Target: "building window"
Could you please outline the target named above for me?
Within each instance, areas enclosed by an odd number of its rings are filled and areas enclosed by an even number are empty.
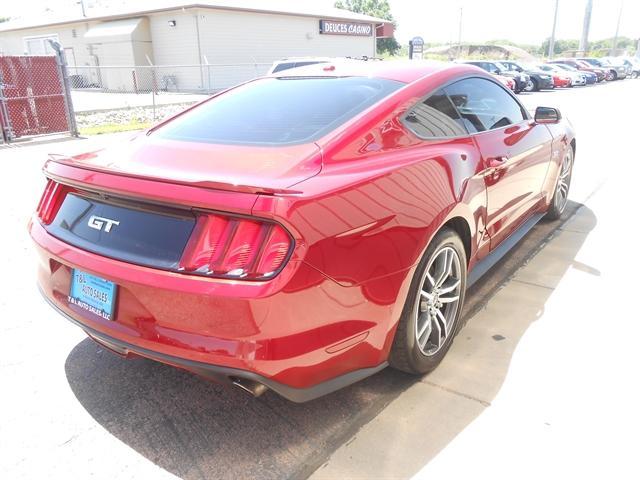
[[[51,47],[49,40],[58,41],[58,35],[45,35],[47,36],[24,37],[25,52],[30,55],[50,55],[55,53]]]

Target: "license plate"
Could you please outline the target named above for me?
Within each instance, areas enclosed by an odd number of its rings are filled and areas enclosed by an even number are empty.
[[[76,269],[72,269],[72,274],[70,292],[68,298],[69,303],[76,306],[82,310],[107,320],[114,320],[114,311],[117,288],[116,284],[112,282]]]

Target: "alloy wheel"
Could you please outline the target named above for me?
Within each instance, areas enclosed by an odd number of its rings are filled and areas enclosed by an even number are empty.
[[[415,325],[415,338],[421,353],[427,356],[432,356],[438,352],[452,333],[460,304],[462,270],[460,258],[455,249],[450,246],[444,246],[434,254],[426,268],[420,286],[417,314]]]
[[[555,206],[558,212],[562,213],[567,203],[570,183],[571,179],[572,159],[573,157],[571,148],[570,150],[569,148],[563,160],[556,188],[555,199],[556,204]]]

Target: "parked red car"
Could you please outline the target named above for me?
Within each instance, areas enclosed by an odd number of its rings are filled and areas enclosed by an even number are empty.
[[[559,218],[566,206],[576,144],[572,130],[555,109],[539,107],[533,119],[510,91],[484,71],[472,66],[414,62],[317,65],[290,70],[232,88],[113,148],[71,157],[51,157],[44,167],[47,185],[29,229],[39,254],[38,285],[50,304],[104,347],[124,356],[145,356],[259,394],[269,388],[293,401],[306,401],[358,381],[389,365],[419,375],[437,367],[460,328],[465,289],[479,278],[542,217]]]
[[[553,71],[546,71],[551,75],[553,79],[554,88],[564,88],[573,86],[573,82],[571,77],[562,73]],[[543,65],[539,68],[552,68],[546,65]]]
[[[516,85],[515,81],[511,78],[499,75],[494,75],[495,78],[503,85],[510,89],[510,90],[515,92],[516,86]]]
[[[572,86],[572,82],[571,78],[565,76],[561,76],[556,74],[552,74],[554,86],[556,88],[563,88],[570,87]]]

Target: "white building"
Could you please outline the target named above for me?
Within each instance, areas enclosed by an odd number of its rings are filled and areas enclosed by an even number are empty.
[[[359,56],[376,57],[376,38],[392,35],[393,27],[388,21],[335,8],[309,10],[301,0],[292,8],[283,8],[284,3],[272,1],[248,2],[219,1],[187,3],[176,0],[158,0],[146,9],[134,6],[118,11],[78,18],[58,18],[41,16],[36,20],[15,20],[0,24],[0,55],[46,54],[51,52],[48,40],[56,40],[63,46],[75,86],[90,86],[113,90],[174,89],[186,91],[209,90],[223,88],[265,73],[272,62],[285,57],[308,56]]]

